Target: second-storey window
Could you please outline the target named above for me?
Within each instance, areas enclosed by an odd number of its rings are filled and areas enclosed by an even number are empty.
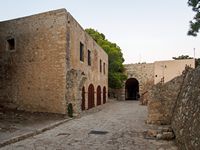
[[[80,61],[82,61],[83,63],[84,59],[84,44],[80,42]]]
[[[105,75],[105,63],[103,63],[103,72]]]
[[[88,50],[88,65],[91,66],[91,52],[92,51]]]
[[[100,58],[100,72],[102,72],[102,60]]]
[[[15,51],[15,39],[13,38],[11,38],[7,40],[7,50],[13,51],[14,49]]]

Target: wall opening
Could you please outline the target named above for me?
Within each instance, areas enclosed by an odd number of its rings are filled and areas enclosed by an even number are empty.
[[[138,100],[139,98],[139,84],[138,80],[134,78],[131,78],[127,80],[125,86],[125,99],[128,100]]]
[[[105,63],[103,63],[103,69],[104,75],[106,71],[105,70]]]
[[[80,61],[84,62],[84,44],[80,42]]]
[[[102,72],[102,60],[100,58],[100,65],[99,63],[100,67],[100,72]]]
[[[12,38],[7,40],[8,50],[15,50],[15,40],[16,39]]]
[[[97,105],[101,105],[101,87],[99,85],[97,88]]]
[[[88,65],[91,66],[91,52],[92,51],[88,50]]]
[[[93,106],[94,108],[94,88],[93,84],[90,84],[88,88],[88,109],[92,108]]]
[[[84,110],[85,110],[85,87],[82,87],[82,98],[81,109]]]

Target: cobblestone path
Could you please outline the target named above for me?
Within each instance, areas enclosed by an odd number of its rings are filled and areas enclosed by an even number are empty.
[[[148,129],[154,127],[145,124],[145,120],[147,115],[147,110],[146,106],[141,106],[138,102],[134,101],[127,101],[119,102],[113,101],[111,102],[99,107],[101,107],[101,111],[95,112],[90,114],[86,114],[80,118],[75,119],[61,125],[51,130],[45,132],[41,134],[7,146],[2,148],[2,150],[158,150],[177,150],[173,142],[145,138],[144,131]]]

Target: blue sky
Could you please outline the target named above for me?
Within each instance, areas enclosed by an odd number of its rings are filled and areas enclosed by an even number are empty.
[[[148,0],[144,1],[134,0],[55,0],[16,0],[18,1],[11,0],[1,1],[0,10],[0,21],[7,20],[30,15],[51,10],[62,8],[66,8],[82,26],[84,28],[91,27],[106,35],[107,39],[118,44],[121,48],[125,59],[125,63],[150,62],[158,60],[170,60],[173,56],[186,55],[194,56],[193,49],[196,48],[196,57],[200,57],[200,35],[197,37],[193,37],[187,36],[187,31],[189,27],[189,22],[192,18],[194,14],[191,9],[187,5],[187,0]]]

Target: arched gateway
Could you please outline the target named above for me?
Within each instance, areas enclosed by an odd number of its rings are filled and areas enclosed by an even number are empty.
[[[125,99],[128,100],[138,100],[139,96],[139,84],[138,80],[134,78],[131,78],[127,80],[125,84]]]

